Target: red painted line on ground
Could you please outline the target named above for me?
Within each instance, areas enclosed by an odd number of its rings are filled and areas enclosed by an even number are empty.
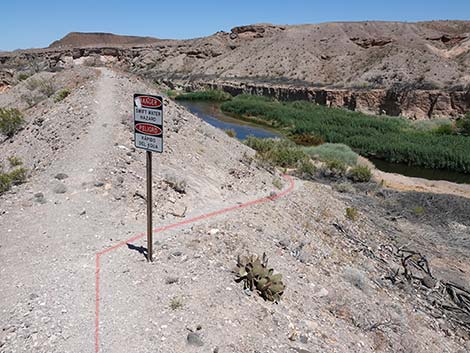
[[[209,218],[243,208],[269,201],[273,201],[286,195],[294,189],[295,185],[293,178],[287,175],[282,176],[289,181],[289,187],[283,191],[273,196],[266,197],[247,202],[248,203],[239,204],[198,216],[172,224],[153,229],[154,233],[162,232],[171,229],[175,228]],[[100,257],[105,254],[129,243],[139,239],[146,235],[146,233],[142,233],[121,242],[113,246],[96,253],[95,260],[95,340],[95,353],[99,353],[99,314],[100,292]]]

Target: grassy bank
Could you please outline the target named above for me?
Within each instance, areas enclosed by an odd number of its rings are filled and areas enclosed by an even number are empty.
[[[176,100],[182,100],[203,101],[216,101],[218,102],[227,101],[233,98],[230,94],[220,90],[206,90],[204,91],[199,91],[184,93],[180,94],[175,97]]]
[[[313,135],[327,142],[346,144],[365,157],[372,156],[395,163],[402,163],[429,168],[446,169],[470,174],[470,138],[462,135],[445,134],[434,131],[419,129],[410,121],[400,118],[373,116],[341,109],[329,108],[306,102],[278,102],[262,97],[242,95],[224,103],[221,108],[226,112],[246,117],[255,117],[264,119],[279,128],[288,128],[293,135],[308,134]]]

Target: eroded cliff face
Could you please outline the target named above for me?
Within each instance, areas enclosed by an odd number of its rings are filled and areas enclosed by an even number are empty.
[[[219,32],[211,36],[189,40],[165,40],[153,39],[150,45],[144,37],[141,42],[133,37],[136,45],[104,46],[86,46],[86,35],[75,34],[68,37],[67,46],[0,54],[0,89],[5,89],[17,80],[16,72],[46,70],[53,71],[77,65],[101,66],[106,65],[129,71],[137,75],[187,89],[205,88],[219,88],[234,94],[245,93],[266,95],[282,100],[307,100],[328,106],[345,108],[375,114],[399,115],[414,119],[455,118],[470,111],[470,21],[445,21],[413,24],[377,22],[351,23],[332,23],[316,25],[284,26],[261,24],[236,27],[229,32]],[[75,48],[71,39],[78,41]]]
[[[456,118],[470,111],[470,91],[458,91],[448,92],[436,90],[418,90],[396,94],[390,90],[383,89],[363,90],[332,89],[309,87],[299,87],[278,85],[246,84],[230,82],[218,82],[192,81],[188,82],[167,80],[163,82],[173,88],[182,88],[188,91],[204,89],[218,89],[228,92],[233,95],[250,94],[266,96],[285,101],[307,100],[324,106],[344,108],[354,111],[358,111],[368,114],[396,116],[403,116],[415,120],[446,118]]]

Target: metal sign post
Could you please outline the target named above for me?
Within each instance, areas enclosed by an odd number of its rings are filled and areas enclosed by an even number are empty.
[[[159,96],[155,96],[144,94],[134,94],[134,133],[135,147],[146,150],[146,162],[147,194],[147,260],[151,262],[153,258],[152,207],[152,152],[163,153],[163,98]]]

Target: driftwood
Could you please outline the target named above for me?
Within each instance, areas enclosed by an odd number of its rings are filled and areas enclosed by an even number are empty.
[[[394,285],[404,284],[411,285],[420,295],[416,297],[421,301],[423,309],[436,319],[444,319],[451,325],[454,331],[460,331],[460,335],[470,338],[470,289],[464,287],[443,279],[435,277],[427,259],[424,255],[416,251],[409,249],[405,246],[398,248],[391,244],[380,245],[377,252],[374,252],[368,244],[343,226],[335,222],[332,224],[338,232],[342,233],[348,241],[356,246],[365,256],[379,261],[385,270],[388,268],[390,273],[383,278],[390,280]],[[402,265],[394,270],[390,270],[390,262],[381,256],[384,252],[389,254]],[[391,324],[387,322],[373,325],[368,329],[372,331]]]
[[[402,273],[399,269],[385,277],[395,284],[402,282],[407,282],[423,295],[422,296],[427,302],[426,309],[434,318],[443,318],[453,324],[462,327],[470,337],[470,290],[454,283],[435,277],[432,273],[428,262],[425,256],[416,251],[404,248],[399,248],[392,253],[400,260]]]

